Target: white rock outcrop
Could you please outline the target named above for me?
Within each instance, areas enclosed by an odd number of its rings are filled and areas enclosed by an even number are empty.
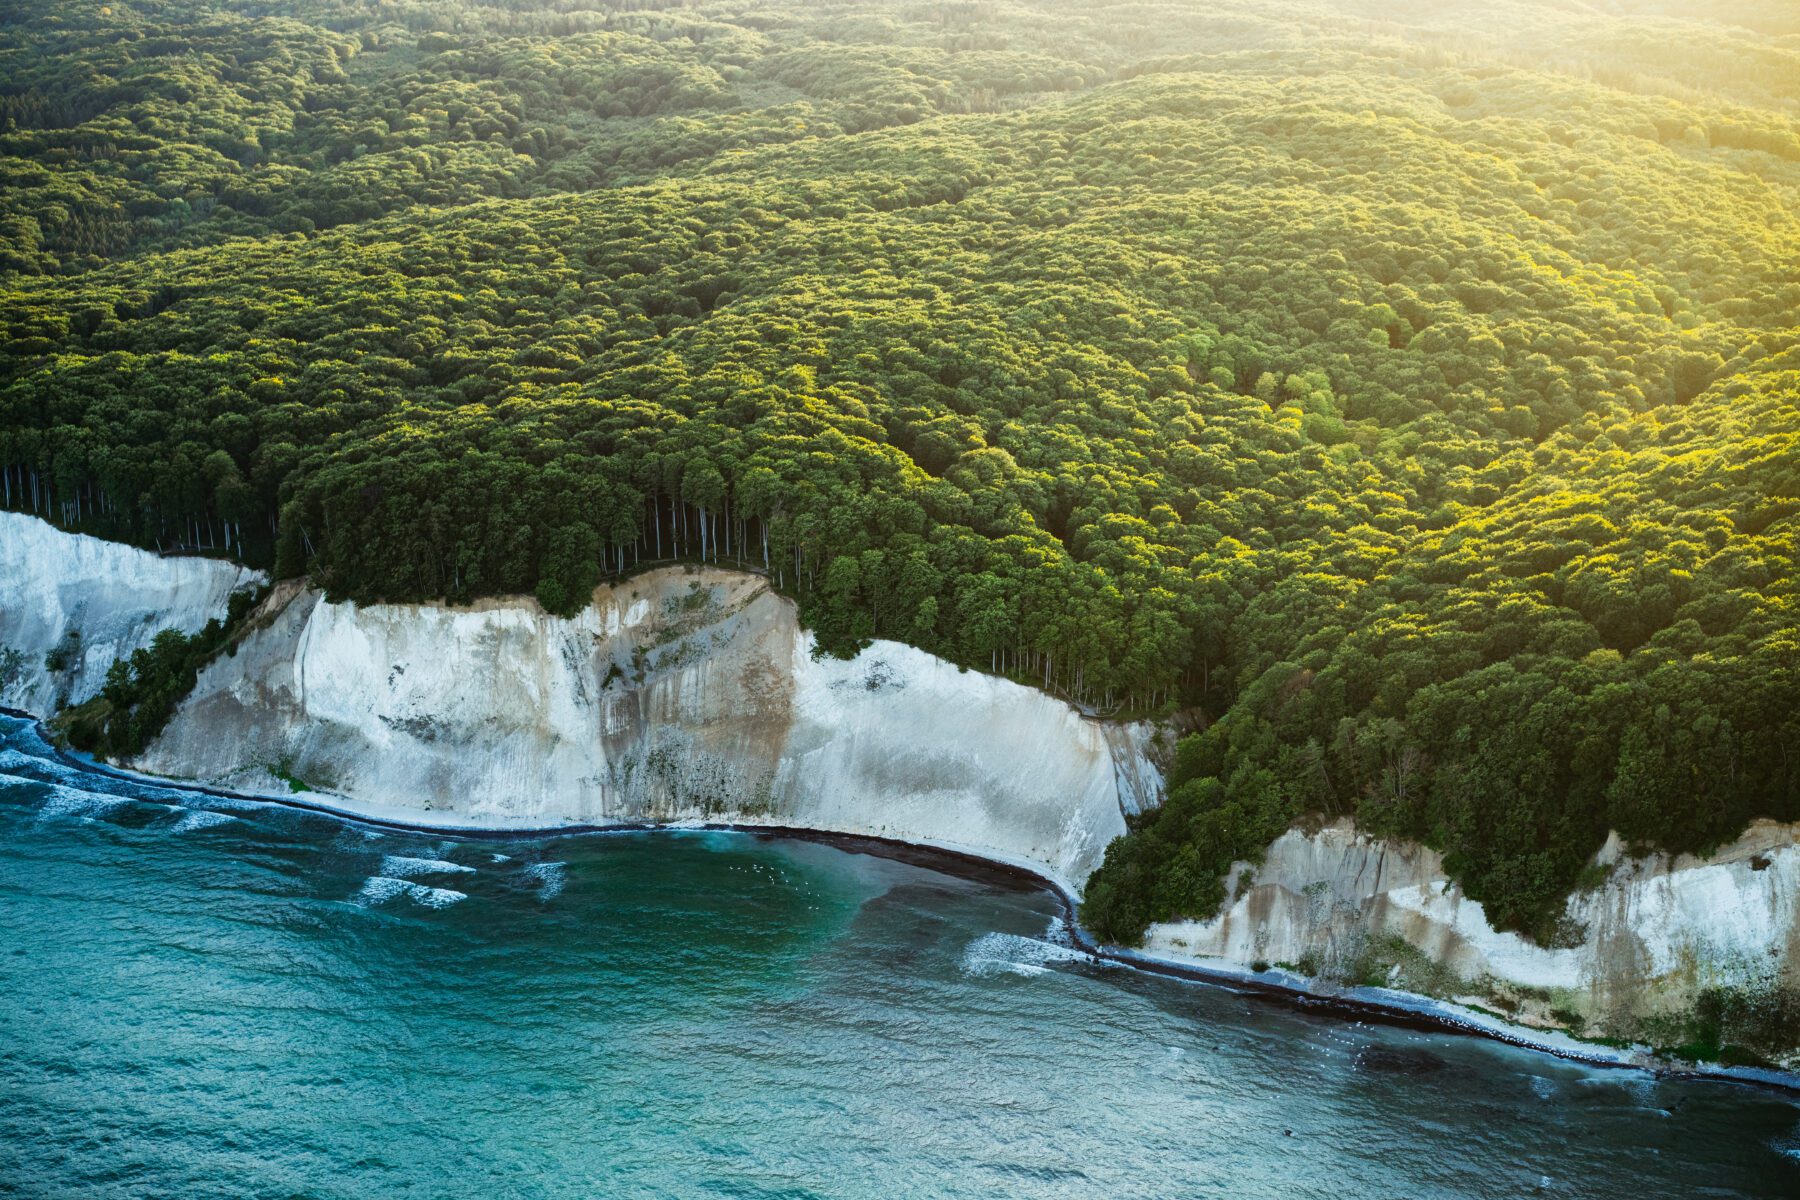
[[[13,512],[0,512],[0,704],[46,715],[62,705],[84,702],[98,692],[114,659],[128,656],[167,628],[193,634],[215,617],[224,618],[232,591],[261,583],[261,574],[223,560],[194,557],[166,557],[92,537],[68,534],[37,518]],[[46,669],[46,655],[60,649],[68,665],[58,672]]]
[[[1153,925],[1145,942],[1149,953],[1178,959],[1301,965],[1322,986],[1374,982],[1497,1008],[1524,1024],[1576,1027],[1611,1036],[1678,1039],[1681,1023],[1708,990],[1728,993],[1753,1003],[1800,990],[1800,826],[1757,821],[1738,840],[1705,858],[1683,855],[1628,856],[1615,836],[1596,858],[1607,878],[1568,900],[1560,946],[1546,946],[1490,926],[1481,906],[1448,880],[1439,855],[1418,845],[1390,843],[1358,832],[1348,819],[1313,830],[1292,829],[1273,843],[1259,866],[1237,865],[1229,905],[1214,919]]]
[[[851,661],[816,658],[792,606],[752,574],[671,567],[596,592],[591,604],[571,620],[551,616],[527,599],[491,600],[468,607],[334,603],[293,584],[277,589],[231,657],[216,659],[139,768],[264,792],[286,782],[332,794],[357,806],[419,819],[502,826],[709,821],[798,827],[940,844],[1031,867],[1077,889],[1124,826],[1123,813],[1154,801],[1160,777],[1142,752],[1146,731],[1106,726],[1031,688],[957,667],[901,643],[878,642]]]
[[[805,828],[936,844],[1031,868],[1078,893],[1131,813],[1159,800],[1149,728],[1098,723],[1037,690],[956,667],[906,645],[878,642],[852,660],[817,659],[791,605],[751,574],[670,567],[597,592],[575,618],[553,618],[528,599],[489,600],[469,607],[333,603],[294,581],[278,585],[229,653],[210,663],[166,730],[134,766],[262,794],[302,790],[333,806],[416,823],[546,828],[561,825],[701,821]],[[1212,919],[1152,926],[1145,949],[1156,958],[1239,970],[1258,963],[1301,965],[1323,991],[1374,983],[1499,1010],[1517,1022],[1674,1044],[1708,993],[1781,1008],[1800,992],[1800,827],[1761,822],[1713,856],[1629,858],[1615,840],[1598,857],[1605,881],[1571,898],[1556,947],[1494,930],[1429,849],[1368,837],[1347,820],[1283,834],[1258,866],[1238,864],[1227,909]],[[0,645],[16,651],[0,701],[44,714],[95,692],[111,662],[168,628],[196,630],[256,575],[218,560],[171,558],[62,533],[30,518],[0,512]],[[53,677],[42,668],[46,651],[76,645],[70,669]],[[1783,1043],[1774,1054],[1797,1067],[1800,1055]]]

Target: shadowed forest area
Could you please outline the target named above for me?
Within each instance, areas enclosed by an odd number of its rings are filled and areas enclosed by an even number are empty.
[[[1226,871],[1308,812],[1354,813],[1365,829],[1428,841],[1496,924],[1545,938],[1609,828],[1637,846],[1703,850],[1760,816],[1800,820],[1800,10],[1778,0],[1432,3],[1421,0],[652,2],[29,2],[0,19],[0,501],[72,529],[155,548],[228,554],[356,600],[451,600],[522,591],[567,614],[608,577],[677,556],[765,569],[834,653],[885,637],[1049,689],[1105,715],[1181,714],[1187,725],[1166,804],[1113,846],[1083,916],[1103,936],[1130,942],[1153,920],[1215,911]]]

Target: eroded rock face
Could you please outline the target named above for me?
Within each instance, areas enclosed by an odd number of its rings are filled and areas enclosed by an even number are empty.
[[[291,584],[272,597],[235,653],[210,665],[164,734],[136,765],[150,771],[268,792],[286,781],[338,794],[361,805],[503,825],[702,820],[787,825],[949,844],[1028,864],[1079,887],[1124,826],[1122,813],[1154,802],[1161,779],[1142,751],[1145,731],[1105,726],[1032,689],[951,665],[905,645],[881,641],[851,661],[817,660],[791,605],[752,575],[715,569],[666,569],[596,592],[592,604],[571,620],[547,615],[528,599],[489,601],[470,607],[335,604]]]
[[[167,730],[135,766],[264,793],[321,788],[346,805],[417,821],[542,827],[571,823],[707,820],[813,828],[945,844],[1033,867],[1079,889],[1131,812],[1156,803],[1162,780],[1145,752],[1149,730],[1092,722],[1042,692],[952,666],[907,646],[879,642],[852,661],[815,660],[791,605],[742,572],[665,569],[598,592],[575,619],[551,618],[529,600],[494,600],[468,607],[332,604],[296,582],[279,584],[232,653],[211,663]],[[1436,853],[1368,837],[1343,821],[1277,839],[1259,868],[1240,863],[1228,908],[1213,920],[1153,926],[1146,949],[1176,959],[1300,965],[1324,987],[1371,982],[1482,1004],[1525,1022],[1675,1045],[1718,997],[1755,1019],[1758,1005],[1800,1009],[1800,827],[1762,823],[1710,858],[1629,858],[1615,842],[1600,854],[1605,883],[1571,899],[1561,946],[1547,947],[1489,928],[1482,907],[1448,883]],[[17,655],[0,701],[43,714],[94,694],[111,663],[170,627],[191,632],[225,611],[232,589],[259,581],[254,573],[218,560],[171,558],[63,533],[29,517],[0,513],[0,644]],[[73,644],[68,671],[44,671],[47,650]],[[1798,1068],[1793,1040],[1761,1049]]]
[[[1710,1003],[1728,1007],[1723,1036],[1750,1043],[1759,1037],[1781,1038],[1779,1007],[1800,991],[1800,827],[1758,821],[1738,841],[1706,858],[1662,855],[1632,859],[1614,838],[1596,859],[1608,872],[1604,883],[1570,898],[1557,947],[1491,929],[1481,906],[1448,881],[1439,855],[1423,847],[1368,837],[1344,819],[1313,831],[1291,830],[1273,843],[1259,868],[1240,863],[1233,881],[1233,902],[1213,920],[1153,926],[1146,949],[1171,957],[1291,964],[1318,978],[1322,986],[1373,982],[1498,1009],[1521,1022],[1675,1046],[1691,1034]],[[1793,1047],[1771,1042],[1755,1048],[1800,1066]]]
[[[32,516],[0,511],[0,703],[47,716],[60,706],[82,703],[98,692],[112,663],[146,645],[166,628],[193,634],[214,618],[224,618],[232,591],[263,582],[259,574],[226,561],[193,557],[164,557],[121,544],[65,533]],[[62,668],[49,669],[45,658],[53,653]]]

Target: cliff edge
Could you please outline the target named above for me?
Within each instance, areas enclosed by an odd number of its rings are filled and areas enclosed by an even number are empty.
[[[755,575],[715,568],[668,567],[599,590],[575,618],[552,617],[529,598],[495,599],[467,606],[332,603],[297,580],[276,586],[229,651],[208,665],[166,729],[133,766],[149,772],[267,795],[306,793],[342,809],[413,823],[498,827],[703,822],[802,828],[938,845],[1029,868],[1077,895],[1128,816],[1160,799],[1151,726],[1099,723],[1033,688],[958,667],[904,644],[877,642],[849,661],[817,657],[792,604]],[[1288,831],[1254,864],[1237,864],[1221,914],[1151,927],[1143,951],[1154,958],[1338,995],[1392,991],[1435,997],[1527,1027],[1715,1055],[1736,1045],[1793,1070],[1800,1057],[1800,828],[1763,822],[1709,856],[1631,856],[1615,838],[1595,859],[1592,886],[1571,898],[1553,946],[1494,930],[1429,848],[1368,837],[1347,820]],[[45,714],[97,691],[109,664],[169,627],[191,631],[224,612],[231,592],[261,578],[218,559],[168,558],[60,532],[32,518],[0,513],[0,654],[11,666],[0,701]],[[44,662],[57,647],[73,648],[54,672]]]

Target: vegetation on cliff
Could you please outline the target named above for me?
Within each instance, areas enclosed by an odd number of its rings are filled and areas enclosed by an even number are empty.
[[[58,715],[54,722],[55,731],[77,749],[127,759],[141,753],[171,719],[177,706],[194,688],[199,671],[220,652],[235,653],[233,639],[242,633],[247,618],[267,595],[267,588],[238,590],[231,595],[226,617],[213,619],[193,634],[167,628],[128,657],[114,660],[99,695]]]
[[[1183,743],[1168,803],[1116,846],[1091,886],[1087,920],[1112,938],[1217,905],[1223,868],[1312,808],[1434,843],[1499,925],[1541,927],[1609,827],[1671,849],[1716,842],[1755,814],[1800,818],[1800,652],[1794,564],[1800,469],[1800,20],[1781,4],[1622,2],[1605,14],[1528,0],[1460,6],[1301,0],[788,4],[286,0],[39,3],[0,28],[0,500],[86,531],[150,546],[208,546],[363,600],[533,592],[552,611],[573,610],[605,575],[678,554],[767,568],[832,650],[885,636],[1051,688],[1104,711],[1197,709],[1209,726]]]

